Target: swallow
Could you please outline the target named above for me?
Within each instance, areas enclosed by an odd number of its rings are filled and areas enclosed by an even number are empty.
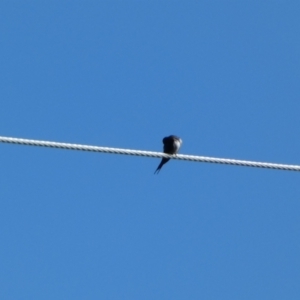
[[[172,135],[169,136],[164,138],[162,141],[164,145],[163,150],[164,153],[174,155],[172,154],[177,154],[177,151],[178,153],[180,146],[181,148],[182,141],[179,137]],[[154,173],[155,175],[156,173],[158,174],[163,165],[169,161],[171,159],[169,158],[162,158],[161,162]]]

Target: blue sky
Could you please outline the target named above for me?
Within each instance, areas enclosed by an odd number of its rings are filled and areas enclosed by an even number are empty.
[[[155,151],[162,151],[162,137],[172,134],[180,136],[184,142],[180,153],[292,164],[300,164],[299,120],[300,72],[300,2],[294,1],[1,1],[0,6],[0,98],[0,135],[16,137]],[[152,175],[160,161],[156,159],[0,144],[1,160],[0,183],[0,299],[300,299],[300,221],[299,173],[179,161],[170,161],[157,176]]]

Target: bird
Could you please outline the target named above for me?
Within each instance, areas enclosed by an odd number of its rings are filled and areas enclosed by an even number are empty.
[[[162,141],[164,145],[163,150],[164,153],[169,154],[177,154],[178,151],[181,146],[182,142],[181,138],[178,137],[174,135],[171,135],[167,137],[164,137]],[[158,174],[163,165],[169,161],[171,159],[169,158],[162,158],[162,159],[154,174]]]

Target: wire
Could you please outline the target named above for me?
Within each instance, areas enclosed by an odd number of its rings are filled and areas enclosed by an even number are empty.
[[[0,142],[5,143],[25,145],[47,147],[63,149],[71,150],[75,150],[95,152],[99,152],[115,154],[121,154],[139,156],[153,157],[158,158],[170,158],[179,160],[183,160],[197,162],[215,163],[222,164],[241,166],[263,168],[282,170],[293,171],[300,171],[300,165],[275,164],[275,163],[260,162],[240,160],[230,159],[199,156],[176,154],[178,155],[170,155],[159,152],[146,151],[116,148],[94,146],[77,144],[55,142],[38,140],[24,139],[19,138],[7,137],[0,136]]]

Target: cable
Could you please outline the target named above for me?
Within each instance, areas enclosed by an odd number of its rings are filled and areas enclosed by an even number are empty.
[[[191,161],[198,162],[215,163],[231,165],[251,167],[274,169],[280,170],[295,171],[300,171],[300,165],[274,164],[276,163],[259,162],[240,160],[200,156],[184,155],[180,154],[174,155],[170,155],[159,152],[146,151],[126,149],[118,148],[102,147],[86,145],[75,144],[54,142],[48,141],[25,139],[9,137],[0,136],[0,142],[5,143],[18,144],[23,145],[38,146],[55,148],[71,150],[77,150],[95,152],[100,152],[116,154],[121,154],[139,156],[153,157],[158,158],[169,157],[173,159]]]

